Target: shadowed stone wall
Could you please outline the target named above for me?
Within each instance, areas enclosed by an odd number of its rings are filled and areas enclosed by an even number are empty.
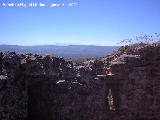
[[[70,61],[65,61],[64,59],[47,56],[42,56],[29,54],[23,55],[17,55],[14,53],[0,53],[0,120],[159,120],[160,116],[160,68],[160,47],[147,47],[139,50],[138,55],[128,55],[124,54],[107,61],[107,65],[105,66],[105,59],[93,60],[90,62],[86,61],[84,65],[75,65]],[[113,74],[106,74],[106,67],[111,67],[108,72]]]

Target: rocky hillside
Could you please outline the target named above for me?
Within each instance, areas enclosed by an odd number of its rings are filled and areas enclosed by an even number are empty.
[[[34,55],[30,54],[18,55],[14,52],[6,53],[0,53],[0,120],[160,120],[160,106],[159,102],[160,98],[160,45],[140,46],[134,46],[122,47],[112,55],[94,60],[89,60],[84,62],[78,63],[70,61],[66,61],[62,58],[47,56]]]

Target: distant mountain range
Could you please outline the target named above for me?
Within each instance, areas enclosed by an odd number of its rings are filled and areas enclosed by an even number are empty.
[[[119,48],[119,46],[103,46],[85,45],[70,45],[66,46],[50,45],[43,45],[31,46],[27,46],[9,45],[0,45],[0,50],[1,52],[14,51],[17,53],[21,54],[22,53],[27,53],[40,54],[44,55],[44,54],[56,56],[63,57],[67,59],[72,58],[70,59],[88,58],[92,58],[99,57],[107,55],[114,53],[112,52]]]

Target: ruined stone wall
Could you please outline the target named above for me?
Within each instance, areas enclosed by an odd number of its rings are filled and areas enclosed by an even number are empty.
[[[160,103],[159,105],[160,97],[160,47],[147,47],[139,50],[138,54],[130,55],[124,54],[107,61],[109,59],[87,61],[82,65],[75,65],[70,61],[66,61],[62,58],[59,58],[47,56],[42,56],[29,54],[23,55],[17,55],[14,53],[0,53],[0,120],[159,120],[160,116]]]
[[[126,57],[125,64],[114,64],[112,65],[113,73],[115,73],[115,77],[119,80],[120,80],[120,89],[119,94],[120,98],[119,105],[120,115],[119,115],[121,119],[132,120],[136,119],[137,120],[159,120],[160,118],[160,106],[159,102],[160,96],[160,68],[160,48],[158,47],[147,47],[149,48],[145,48],[141,49],[139,58],[134,58],[130,56]]]
[[[26,119],[28,115],[28,110],[26,109],[28,105],[27,103],[28,99],[27,86],[27,82],[21,75],[21,69],[20,58],[14,53],[2,54],[1,52],[0,59],[0,119],[3,120],[26,120]]]

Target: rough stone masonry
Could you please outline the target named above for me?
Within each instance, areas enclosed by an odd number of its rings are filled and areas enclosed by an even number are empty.
[[[62,58],[58,58],[49,56],[31,55],[33,54],[18,55],[14,52],[0,53],[0,120],[160,120],[160,103],[159,105],[160,97],[160,46],[146,46],[135,51],[123,52],[123,54],[114,54],[110,56],[94,60],[89,60],[82,63],[75,63],[71,61],[66,61]]]

